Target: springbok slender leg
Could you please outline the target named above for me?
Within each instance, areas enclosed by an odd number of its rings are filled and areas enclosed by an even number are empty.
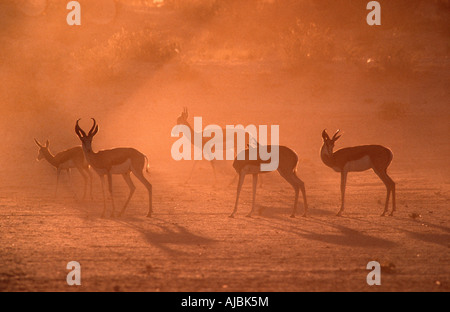
[[[341,187],[340,185],[341,193],[341,207],[338,213],[337,212],[337,216],[341,216],[344,210],[345,192],[347,177],[347,173],[346,171],[342,171],[341,174]]]
[[[388,176],[389,178],[392,182],[392,188],[391,186],[392,194],[392,200],[393,206],[390,216],[393,216],[394,211],[396,211],[396,186],[394,181]]]
[[[84,181],[84,186],[83,199],[85,199],[86,198],[88,182],[88,175],[86,173],[84,168],[80,167],[76,166],[78,167],[76,167],[79,172],[82,176]]]
[[[101,217],[104,218],[106,213],[106,202],[105,185],[105,175],[100,175],[101,184],[102,188],[102,192],[103,196],[104,206],[103,211]]]
[[[61,169],[59,168],[57,168],[57,177],[56,182],[55,193],[54,197],[58,196],[57,195],[59,182],[60,181],[60,177]]]
[[[92,175],[91,171],[87,168],[82,166],[78,166],[76,167],[82,176],[85,182],[84,187],[83,199],[86,199],[88,184],[89,182],[90,191],[90,195],[91,199],[93,199],[92,190]]]
[[[130,191],[129,195],[122,209],[119,214],[120,217],[124,212],[135,191],[136,188],[131,179],[130,174],[129,172],[122,175],[124,179],[129,187]]]
[[[295,170],[292,174],[292,178],[297,184],[299,188],[302,193],[304,209],[304,212],[303,217],[307,217],[308,207],[306,195],[305,183],[297,176]],[[297,202],[298,198],[298,191],[296,191],[296,207],[298,204]]]
[[[71,192],[73,193],[74,199],[77,199],[77,196],[75,186],[74,186],[72,177],[70,168],[66,169],[68,180],[68,187],[69,187]]]
[[[296,176],[296,177],[299,181],[300,189],[302,193],[304,205],[304,212],[303,216],[306,217],[307,217],[308,206],[307,201],[306,193],[305,184],[301,179]]]
[[[108,182],[109,191],[111,199],[112,205],[112,209],[111,216],[112,218],[115,217],[115,205],[113,196],[112,179],[112,175],[109,171],[107,174]]]
[[[253,174],[253,189],[252,204],[252,208],[250,212],[247,216],[247,217],[251,217],[255,210],[256,204],[255,205],[256,195],[257,184],[258,178],[258,174]]]
[[[91,171],[88,167],[86,170],[88,174],[89,178],[90,190],[90,196],[91,200],[93,200],[92,185],[93,176]]]
[[[388,210],[390,196],[391,190],[390,186],[383,176],[382,180],[386,187],[386,194],[385,207],[383,213],[382,212],[381,216],[385,216]]]
[[[385,216],[388,210],[390,194],[392,193],[393,208],[391,213],[390,216],[393,216],[393,214],[396,208],[395,205],[395,182],[390,178],[386,172],[386,170],[380,170],[374,169],[374,171],[380,178],[385,185],[386,187],[387,192],[384,211],[381,215],[381,216]]]
[[[72,181],[70,170],[71,169],[66,169],[67,177],[67,185],[70,190],[70,191],[74,192]]]
[[[237,193],[236,198],[235,205],[234,209],[232,213],[229,217],[232,218],[234,218],[234,216],[237,210],[239,198],[241,190],[245,177],[245,172],[241,172],[239,176],[239,180],[237,188]]]
[[[152,212],[152,185],[145,177],[142,171],[143,170],[138,170],[132,169],[133,174],[134,174],[139,181],[141,181],[147,189],[149,197],[149,208],[148,212],[147,217],[151,217]]]
[[[389,186],[390,190],[392,194],[392,205],[393,207],[391,212],[389,215],[389,216],[393,216],[394,211],[396,210],[395,193],[395,183],[390,177],[387,173],[385,169],[384,172],[385,179],[387,182]]]
[[[229,186],[234,185],[234,184],[236,180],[239,176],[237,173],[232,179],[228,185]],[[258,179],[259,184],[258,185],[259,188],[263,188],[263,176],[259,176]]]
[[[292,213],[290,217],[295,219],[295,215],[297,211],[298,201],[299,194],[300,184],[299,182],[303,182],[297,177],[296,177],[294,171],[286,173],[282,171],[279,171],[280,175],[294,188],[295,194],[295,198],[294,205]]]

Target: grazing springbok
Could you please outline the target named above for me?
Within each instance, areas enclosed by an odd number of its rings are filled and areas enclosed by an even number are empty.
[[[360,172],[372,169],[385,184],[387,191],[385,206],[382,216],[385,216],[388,210],[389,199],[392,191],[392,200],[393,208],[390,215],[391,217],[396,209],[395,194],[395,182],[387,175],[387,169],[393,158],[393,154],[391,150],[385,147],[378,145],[366,145],[344,148],[338,150],[333,152],[334,144],[340,137],[338,129],[331,139],[330,138],[325,130],[322,131],[323,144],[320,152],[323,163],[337,172],[341,172],[341,207],[337,215],[341,216],[344,210],[344,203],[346,182],[348,172]]]
[[[62,170],[66,170],[70,181],[70,169],[75,168],[79,171],[82,176],[84,180],[84,192],[83,199],[87,198],[86,197],[88,180],[90,185],[90,195],[92,199],[92,175],[89,169],[89,165],[85,159],[82,148],[81,146],[74,147],[63,151],[58,153],[54,155],[50,152],[49,147],[49,140],[47,140],[44,146],[36,139],[34,139],[35,143],[39,148],[37,159],[39,161],[45,158],[50,164],[56,168],[57,176],[55,192],[55,197],[56,197],[58,189],[60,174]]]
[[[304,182],[297,176],[298,155],[293,150],[285,146],[279,146],[279,159],[277,171],[295,190],[295,198],[293,210],[290,217],[294,219],[297,208],[299,194],[299,190],[301,190],[303,196],[304,210],[304,215],[306,218],[308,209]],[[239,176],[236,199],[234,209],[229,217],[233,218],[237,210],[240,192],[246,175],[251,173],[253,176],[253,191],[252,208],[247,217],[251,217],[255,210],[256,187],[259,174],[270,172],[270,171],[261,171],[261,164],[269,162],[262,160],[259,156],[259,151],[257,154],[258,156],[256,160],[250,160],[250,148],[255,148],[255,147],[250,147],[240,153],[245,153],[245,159],[239,160],[237,156],[232,164]],[[273,145],[269,145],[266,147],[269,152],[272,149]],[[256,143],[256,148],[261,149],[261,145],[257,142]],[[261,209],[259,209],[259,214],[261,214]]]
[[[101,216],[105,217],[106,208],[105,183],[104,178],[107,176],[110,195],[112,203],[112,211],[111,216],[114,217],[114,212],[115,208],[113,196],[112,183],[112,174],[121,174],[126,182],[130,190],[129,195],[122,209],[119,214],[120,217],[124,212],[133,195],[136,188],[131,179],[130,173],[132,172],[144,185],[147,188],[149,197],[149,208],[147,217],[151,217],[152,209],[152,186],[144,176],[143,171],[144,167],[148,170],[148,160],[145,155],[133,148],[117,148],[95,152],[92,150],[92,139],[98,131],[98,125],[93,117],[93,125],[87,135],[78,124],[80,119],[76,121],[75,131],[82,143],[82,148],[86,159],[89,164],[96,172],[99,176],[101,180],[104,203],[104,208]],[[147,160],[147,166],[144,165]]]
[[[200,148],[203,152],[203,149],[206,143],[211,140],[211,137],[203,136],[203,133],[197,133],[188,122],[188,110],[185,106],[180,116],[177,119],[177,125],[184,125],[188,127],[191,133],[190,140],[193,147]],[[234,141],[235,137],[239,138],[240,137],[244,137],[244,144],[241,150],[243,150],[245,146],[245,142],[250,143],[254,135],[244,129],[233,129],[234,133],[232,137],[227,136],[227,129],[222,128],[221,130],[223,134],[223,150],[221,151],[226,151],[228,147],[232,146],[234,149],[235,157],[238,149],[237,143]],[[213,172],[215,181],[217,182],[216,166],[215,162],[218,160],[214,159],[208,161],[210,162]],[[192,177],[195,168],[198,162],[199,161],[195,159],[191,170],[189,176],[185,182],[188,183]],[[196,134],[202,137],[201,146],[195,146],[194,138]],[[232,184],[236,177],[229,183]]]

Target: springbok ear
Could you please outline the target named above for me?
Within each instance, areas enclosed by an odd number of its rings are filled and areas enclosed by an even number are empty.
[[[42,146],[35,137],[34,140],[37,146],[41,148],[42,148]]]
[[[342,135],[338,135],[340,131],[339,129],[338,129],[333,136],[332,141],[334,142],[338,140],[341,136]]]
[[[46,148],[50,147],[49,146],[49,141],[47,138],[45,145]]]
[[[330,139],[327,133],[326,134],[326,129],[324,129],[322,133],[322,138],[325,140],[330,140]]]

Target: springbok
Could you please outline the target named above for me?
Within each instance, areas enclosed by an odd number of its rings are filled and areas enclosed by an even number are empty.
[[[92,139],[98,131],[98,125],[93,117],[93,125],[87,135],[80,127],[78,123],[80,119],[76,121],[75,131],[82,143],[82,148],[86,159],[89,164],[96,172],[99,176],[101,180],[104,203],[104,208],[101,216],[105,217],[106,207],[106,199],[104,187],[104,179],[107,175],[110,195],[112,203],[112,211],[111,216],[114,217],[114,213],[115,207],[113,198],[112,179],[112,174],[121,174],[130,189],[129,195],[122,209],[119,214],[120,217],[124,212],[133,195],[136,188],[131,179],[130,172],[132,172],[143,184],[147,189],[149,196],[149,208],[147,217],[151,217],[152,209],[152,186],[144,176],[143,171],[147,160],[146,170],[148,173],[148,160],[145,155],[133,148],[117,148],[95,152],[92,150]]]
[[[191,144],[195,147],[194,141],[194,137],[195,133],[194,130],[187,120],[188,116],[188,112],[187,108],[183,108],[183,110],[181,114],[177,119],[177,125],[184,125],[188,127],[191,133]],[[210,162],[214,175],[214,178],[217,183],[217,178],[215,164],[215,159],[211,160]],[[189,182],[191,178],[196,165],[198,161],[194,160],[193,166],[190,172],[189,176],[185,182],[185,184]],[[202,139],[202,146],[197,148],[201,148],[203,151],[203,147],[207,141],[211,138],[206,138],[201,135]]]
[[[234,133],[231,139],[227,134],[226,136],[227,130],[222,128],[221,130],[223,134],[223,143],[222,141],[223,150],[221,151],[226,151],[227,147],[233,146],[235,155],[238,147],[234,140],[235,136],[239,137],[244,136],[246,143],[250,143],[253,137],[252,134],[244,129],[233,129]],[[212,138],[203,136],[203,133],[197,133],[202,137],[201,146],[195,146],[194,138],[196,133],[188,121],[188,109],[185,107],[180,115],[177,119],[177,125],[184,125],[188,127],[190,131],[191,135],[190,137],[192,146],[199,148],[203,151],[205,144]],[[207,160],[210,162],[213,172],[215,181],[217,182],[216,166],[215,164],[216,158],[211,160]],[[195,168],[199,160],[194,160],[194,162],[188,178],[185,183],[189,182],[191,178]],[[236,177],[234,177],[230,184],[232,184]]]
[[[389,199],[392,191],[392,200],[393,208],[390,215],[391,217],[396,209],[395,194],[395,182],[387,175],[387,169],[393,158],[393,154],[391,150],[385,147],[378,145],[366,145],[344,148],[338,150],[333,152],[335,143],[342,135],[338,135],[340,131],[338,129],[331,139],[324,129],[322,133],[323,143],[320,154],[323,163],[337,172],[341,172],[341,207],[337,215],[341,216],[344,210],[344,203],[346,182],[348,172],[360,172],[372,169],[385,184],[387,191],[385,206],[382,216],[385,216],[388,210]]]
[[[297,208],[299,194],[299,190],[301,190],[303,196],[304,210],[304,217],[306,217],[308,209],[304,182],[297,176],[298,157],[295,151],[285,146],[279,146],[279,161],[277,170],[282,177],[295,189],[295,198],[293,210],[290,217],[294,219]],[[240,192],[246,175],[251,173],[253,176],[253,189],[252,208],[247,217],[251,217],[255,210],[256,188],[259,174],[270,172],[271,171],[261,171],[261,164],[266,162],[259,157],[259,151],[257,154],[258,156],[256,160],[250,160],[250,149],[255,147],[250,147],[240,153],[245,153],[245,159],[239,160],[237,156],[232,164],[239,176],[239,182],[238,182],[236,199],[234,209],[229,217],[233,218],[237,210]],[[271,150],[274,145],[268,145],[266,150]],[[261,148],[260,144],[256,142],[257,149]],[[258,213],[261,214],[261,208]]]
[[[57,176],[55,192],[55,197],[56,197],[58,189],[60,174],[62,170],[66,170],[70,181],[70,169],[75,168],[79,171],[82,176],[84,180],[84,192],[83,199],[87,198],[86,197],[88,180],[90,185],[90,195],[92,199],[92,175],[89,169],[89,165],[85,159],[81,145],[65,150],[54,155],[50,152],[49,147],[49,140],[47,140],[44,146],[36,139],[34,139],[35,143],[39,148],[37,159],[39,161],[45,158],[50,164],[56,168]]]

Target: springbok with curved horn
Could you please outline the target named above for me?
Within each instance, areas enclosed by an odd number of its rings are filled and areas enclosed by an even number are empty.
[[[237,128],[237,129],[232,129],[233,133],[232,137],[227,135],[227,129],[222,128],[221,130],[223,134],[222,152],[227,150],[231,145],[234,149],[235,156],[238,151],[238,147],[236,142],[234,141],[235,137],[243,137],[245,141],[249,144],[253,138],[253,134],[244,129]],[[191,135],[190,137],[192,145],[202,150],[203,151],[204,145],[212,139],[208,136],[203,136],[203,133],[196,132],[201,136],[201,146],[196,146],[195,140],[194,138],[196,133],[188,121],[188,111],[187,107],[184,107],[180,115],[177,119],[177,125],[184,125],[188,127],[190,131]],[[208,160],[210,163],[213,171],[215,182],[217,182],[217,179],[215,159],[211,159],[213,160]],[[192,177],[195,168],[199,160],[194,160],[194,162],[188,178],[185,183],[189,182]],[[234,182],[236,177],[234,177],[230,184],[230,185]],[[244,147],[241,148],[244,149]]]
[[[294,188],[295,194],[295,198],[293,210],[290,217],[294,218],[297,211],[299,192],[301,190],[303,196],[304,210],[304,217],[306,217],[308,209],[304,182],[297,176],[298,157],[295,151],[285,146],[278,146],[279,152],[278,168],[276,169],[283,178]],[[245,157],[241,159],[235,158],[233,166],[239,176],[236,199],[234,209],[229,217],[233,218],[237,210],[240,192],[246,175],[251,173],[253,176],[253,187],[252,208],[247,217],[251,217],[255,210],[255,202],[258,174],[270,172],[270,171],[261,171],[261,164],[266,162],[259,157],[259,152],[257,153],[258,157],[254,160],[250,160],[250,149],[255,147],[250,147],[240,153],[245,153]],[[274,145],[268,145],[265,150],[271,150]],[[260,144],[256,141],[257,150],[261,148]],[[261,214],[261,208],[258,213]]]
[[[387,173],[387,169],[393,158],[393,154],[391,150],[385,147],[378,145],[366,145],[343,148],[333,152],[334,144],[340,137],[338,129],[331,139],[325,130],[322,131],[323,144],[320,152],[323,163],[337,172],[341,172],[341,207],[337,215],[341,216],[344,210],[344,203],[346,182],[348,172],[359,172],[371,169],[375,172],[385,185],[387,190],[387,194],[385,204],[385,208],[382,214],[383,217],[387,213],[390,195],[392,192],[392,203],[393,207],[390,215],[391,217],[396,209],[395,194],[395,182],[391,179]]]
[[[98,125],[93,117],[93,125],[87,135],[80,127],[78,123],[80,119],[76,121],[75,131],[82,143],[82,148],[86,159],[89,164],[97,173],[100,176],[104,201],[104,207],[102,217],[104,217],[106,210],[106,199],[104,187],[104,179],[106,175],[108,180],[108,185],[112,203],[112,211],[111,216],[114,217],[114,213],[115,207],[113,198],[112,183],[112,174],[121,174],[129,187],[130,191],[129,195],[122,209],[119,214],[120,217],[124,212],[135,191],[135,186],[131,179],[130,172],[132,172],[143,184],[147,189],[149,197],[149,208],[147,217],[151,217],[152,209],[152,186],[144,176],[143,171],[147,160],[146,170],[148,173],[148,160],[145,155],[133,148],[117,148],[95,152],[92,150],[92,139],[98,131]]]
[[[37,156],[37,160],[39,161],[45,158],[50,164],[56,168],[57,172],[57,176],[55,192],[56,197],[59,183],[60,174],[62,170],[66,170],[70,180],[70,169],[75,168],[79,171],[82,176],[84,180],[84,192],[83,199],[87,198],[86,197],[88,180],[90,185],[90,195],[92,199],[92,175],[89,169],[89,165],[85,159],[81,145],[60,152],[54,155],[50,152],[49,147],[49,140],[43,145],[36,139],[34,139],[35,143],[39,147],[39,151]]]

